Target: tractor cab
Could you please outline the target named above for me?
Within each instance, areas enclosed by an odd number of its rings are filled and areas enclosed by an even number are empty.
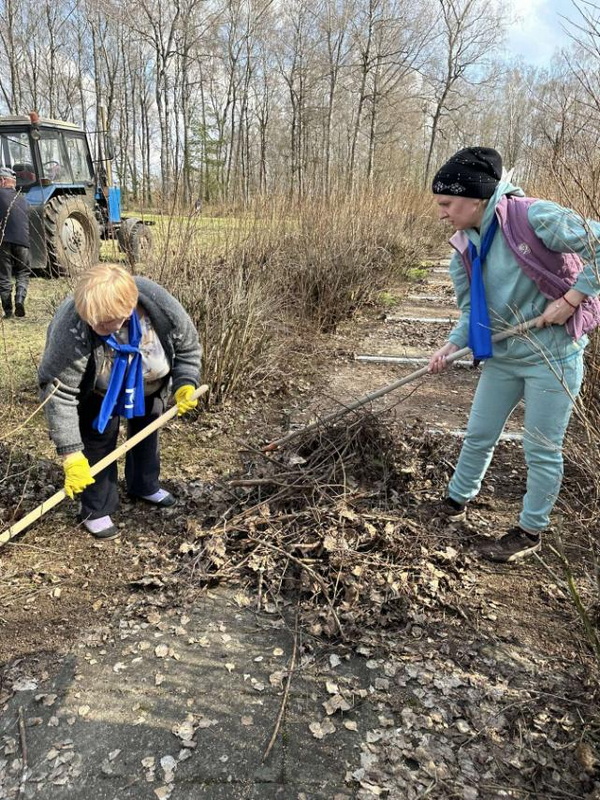
[[[0,157],[3,166],[10,166],[16,174],[17,186],[26,191],[35,184],[46,186],[53,184],[82,185],[94,186],[94,171],[85,134],[75,126],[64,122],[45,121],[33,129],[29,118],[6,117],[0,119]]]
[[[39,271],[60,274],[79,270],[98,260],[100,243],[98,226],[95,214],[95,192],[94,169],[85,133],[73,124],[51,120],[41,120],[34,114],[30,117],[13,116],[0,118],[0,165],[10,167],[15,172],[17,189],[24,193],[30,205],[30,247],[32,268]]]
[[[22,191],[30,205],[30,245],[32,268],[50,275],[73,274],[99,261],[100,239],[117,238],[121,249],[127,253],[131,261],[140,260],[147,252],[151,243],[150,232],[138,218],[122,219],[120,204],[120,190],[107,183],[107,159],[100,159],[95,166],[85,132],[76,125],[63,121],[39,118],[36,113],[25,116],[0,117],[0,166],[10,167],[15,173],[17,190]]]

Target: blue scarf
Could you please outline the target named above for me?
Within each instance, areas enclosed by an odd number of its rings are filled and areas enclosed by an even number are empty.
[[[470,310],[468,340],[468,344],[472,351],[475,359],[479,361],[493,357],[491,325],[488,311],[483,278],[482,268],[490,248],[498,226],[497,216],[494,214],[489,226],[481,240],[480,253],[470,241],[468,249],[472,267],[470,290]]]
[[[100,337],[107,345],[115,350],[115,354],[108,385],[98,416],[94,421],[93,426],[100,433],[104,432],[109,421],[115,414],[128,419],[137,416],[143,416],[145,412],[144,384],[143,380],[142,357],[139,347],[141,336],[141,327],[138,313],[134,310],[129,320],[128,330],[129,336],[129,343],[125,344],[118,341],[113,334]],[[128,356],[132,356],[131,363]]]

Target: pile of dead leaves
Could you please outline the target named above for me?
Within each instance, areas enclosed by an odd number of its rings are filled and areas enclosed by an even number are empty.
[[[0,525],[3,530],[13,524],[44,499],[59,489],[63,482],[62,471],[58,465],[48,460],[36,458],[16,445],[0,444]]]
[[[393,438],[390,427],[381,418],[365,413],[297,437],[292,446],[268,455],[251,449],[245,452],[245,472],[227,481],[225,496],[230,501],[225,513],[210,522],[188,514],[186,537],[181,547],[187,571],[196,582],[250,576],[264,608],[288,602],[299,603],[304,623],[313,633],[348,637],[368,626],[378,628],[407,624],[409,608],[443,606],[448,592],[461,582],[465,559],[448,541],[446,528],[423,510],[445,480],[450,467],[440,442],[416,425],[402,430],[400,439]]]

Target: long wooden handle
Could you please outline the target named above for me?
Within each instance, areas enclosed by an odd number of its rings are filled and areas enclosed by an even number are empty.
[[[176,403],[159,417],[91,467],[90,471],[93,477],[152,433],[162,427],[177,414],[178,409]],[[61,502],[66,496],[64,489],[61,489],[34,509],[8,529],[0,534],[0,546],[6,543]],[[209,385],[202,385],[194,391],[191,399],[198,399],[209,390]]]
[[[387,385],[372,393],[368,394],[357,400],[315,421],[304,427],[291,432],[277,440],[271,442],[261,448],[263,452],[270,452],[277,449],[281,445],[298,436],[336,419],[371,402],[388,393],[429,373],[429,366],[427,365],[392,383]],[[536,325],[540,317],[536,317],[493,335],[491,341],[496,342],[525,332]],[[464,347],[448,357],[446,362],[449,364],[467,355],[472,351],[469,347]]]

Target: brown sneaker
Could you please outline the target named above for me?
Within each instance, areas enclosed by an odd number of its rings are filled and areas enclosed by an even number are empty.
[[[447,495],[439,504],[438,508],[440,516],[444,517],[449,521],[455,522],[464,521],[467,515],[466,510],[466,504],[462,504]]]
[[[531,534],[518,527],[514,527],[508,531],[505,535],[495,541],[484,543],[478,546],[477,550],[482,556],[488,560],[506,563],[516,561],[538,551],[541,547],[541,538],[540,534]]]

